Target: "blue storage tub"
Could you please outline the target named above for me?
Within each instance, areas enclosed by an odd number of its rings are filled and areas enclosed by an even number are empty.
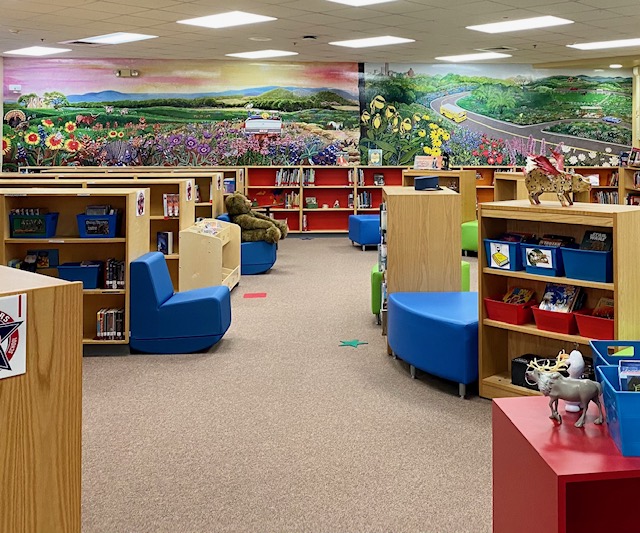
[[[487,259],[487,265],[491,268],[514,271],[523,270],[522,259],[522,255],[520,250],[521,242],[513,242],[488,239],[484,239],[486,257]]]
[[[620,360],[629,360],[640,359],[640,341],[616,340],[591,340],[590,345],[592,350],[592,354],[595,366],[599,366],[603,365],[608,366],[612,365],[617,367]],[[609,347],[633,347],[634,353],[633,355],[611,355],[607,352]]]
[[[607,424],[609,433],[622,455],[627,456],[640,456],[640,392],[620,391],[618,367],[602,365],[596,368],[596,376],[601,385]]]
[[[613,256],[611,251],[581,250],[583,249],[562,248],[562,255],[566,277],[576,279],[599,282],[605,282],[609,283],[613,281]]]
[[[59,278],[68,281],[81,281],[83,284],[83,289],[95,289],[99,288],[103,265],[101,261],[86,261],[82,263],[78,262],[69,262],[58,266]]]
[[[119,215],[115,214],[111,215],[95,215],[77,214],[77,221],[80,238],[114,238],[118,236],[119,228]]]
[[[23,215],[9,214],[10,224],[10,238],[50,238],[55,237],[59,213],[55,212],[41,215]]]
[[[564,276],[564,267],[562,258],[562,254],[559,247],[544,246],[532,244],[525,244],[523,243],[521,247],[522,253],[522,263],[527,273],[549,276]],[[550,268],[529,265],[527,259],[527,254],[532,252],[534,250],[538,250],[542,252],[548,252],[551,259]]]

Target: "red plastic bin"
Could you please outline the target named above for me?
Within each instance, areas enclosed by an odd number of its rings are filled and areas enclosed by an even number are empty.
[[[487,312],[488,318],[494,320],[507,323],[519,325],[529,323],[533,321],[533,316],[531,307],[537,303],[534,300],[523,304],[512,304],[503,302],[498,296],[491,298],[484,298],[485,307]]]
[[[584,337],[595,339],[614,339],[614,320],[601,317],[596,317],[592,316],[593,309],[582,309],[575,312],[575,319],[577,323],[579,334]]]
[[[537,329],[543,330],[566,334],[577,334],[577,327],[574,313],[566,313],[543,310],[541,310],[537,305],[532,307],[532,309]]]

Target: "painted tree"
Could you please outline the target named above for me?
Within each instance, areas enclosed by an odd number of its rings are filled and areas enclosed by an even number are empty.
[[[52,91],[50,92],[45,92],[43,96],[43,102],[48,106],[57,109],[66,106],[70,106],[66,96],[62,93],[57,91]]]

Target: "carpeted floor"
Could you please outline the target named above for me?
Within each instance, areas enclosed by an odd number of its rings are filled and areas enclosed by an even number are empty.
[[[166,356],[84,357],[83,484],[83,533],[369,532],[488,533],[491,529],[491,441],[490,402],[474,397],[466,401],[457,397],[457,385],[421,375],[412,381],[405,364],[386,355],[385,340],[370,311],[369,273],[378,256],[374,249],[362,252],[344,238],[290,238],[280,244],[276,266],[268,275],[244,277],[232,293],[233,325],[219,345],[206,354]],[[339,346],[340,341],[354,339],[369,343],[356,348]],[[244,299],[243,293],[266,292],[266,299]],[[473,289],[475,285],[475,259],[471,259]]]

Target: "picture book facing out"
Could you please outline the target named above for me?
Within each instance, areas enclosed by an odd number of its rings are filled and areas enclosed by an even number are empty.
[[[603,318],[612,319],[614,318],[614,298],[601,297],[598,302],[592,313],[592,316]]]
[[[580,287],[551,283],[547,283],[543,297],[539,305],[539,309],[548,311],[568,313],[573,311],[579,308],[581,303],[581,299],[582,292]]]
[[[535,294],[533,290],[524,288],[514,287],[509,289],[503,297],[503,302],[511,304],[525,304],[531,301]]]

